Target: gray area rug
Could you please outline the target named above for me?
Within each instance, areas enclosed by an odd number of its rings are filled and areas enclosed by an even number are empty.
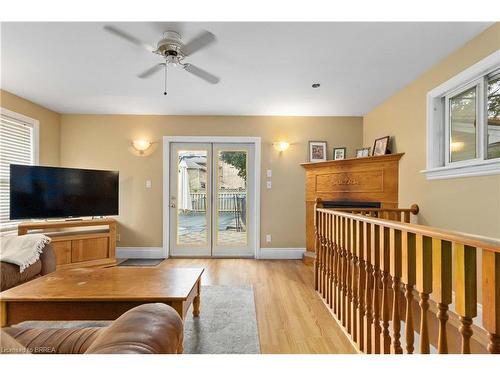
[[[202,286],[201,295],[201,312],[199,318],[193,318],[192,313],[192,306],[188,312],[184,328],[184,354],[260,354],[260,348],[253,290],[252,286]],[[15,326],[25,328],[67,328],[104,327],[111,323],[107,321],[26,321]]]
[[[128,259],[118,264],[118,267],[136,266],[143,267],[151,267],[159,265],[164,259]]]

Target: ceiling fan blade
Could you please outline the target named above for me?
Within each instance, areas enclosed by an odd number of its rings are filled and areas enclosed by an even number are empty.
[[[190,73],[208,82],[213,84],[217,84],[220,80],[219,78],[198,67],[188,63],[184,65],[184,69]]]
[[[138,75],[138,78],[146,78],[154,74],[163,68],[165,65],[164,63],[160,63],[160,64],[155,65]]]
[[[203,31],[190,41],[183,46],[182,51],[185,56],[189,56],[208,45],[216,41],[215,35],[207,31]]]
[[[155,48],[150,45],[131,35],[113,26],[109,25],[104,25],[104,29],[109,32],[126,40],[151,52],[155,50]]]

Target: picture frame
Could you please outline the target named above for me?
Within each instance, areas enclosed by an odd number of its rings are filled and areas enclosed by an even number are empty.
[[[366,157],[370,156],[370,153],[371,147],[366,147],[364,148],[356,149],[356,158],[359,158]]]
[[[390,137],[391,136],[385,136],[375,140],[374,143],[372,154],[372,156],[379,156],[387,154]]]
[[[346,159],[346,147],[341,147],[339,148],[334,148],[333,151],[333,160],[342,160]]]
[[[309,141],[309,162],[315,162],[326,161],[327,159],[327,142],[325,141]]]

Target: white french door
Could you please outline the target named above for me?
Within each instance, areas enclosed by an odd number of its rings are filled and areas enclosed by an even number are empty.
[[[235,257],[253,256],[255,248],[255,228],[248,214],[254,211],[255,200],[254,183],[254,145],[242,143],[171,143],[170,149],[169,226],[170,252],[172,256]]]

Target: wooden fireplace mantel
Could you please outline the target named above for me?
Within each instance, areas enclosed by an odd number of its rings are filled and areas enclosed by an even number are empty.
[[[315,200],[319,198],[324,201],[380,202],[381,208],[398,208],[398,193],[399,161],[404,153],[388,155],[310,163],[301,163],[306,171],[306,251],[314,251],[314,208]]]

